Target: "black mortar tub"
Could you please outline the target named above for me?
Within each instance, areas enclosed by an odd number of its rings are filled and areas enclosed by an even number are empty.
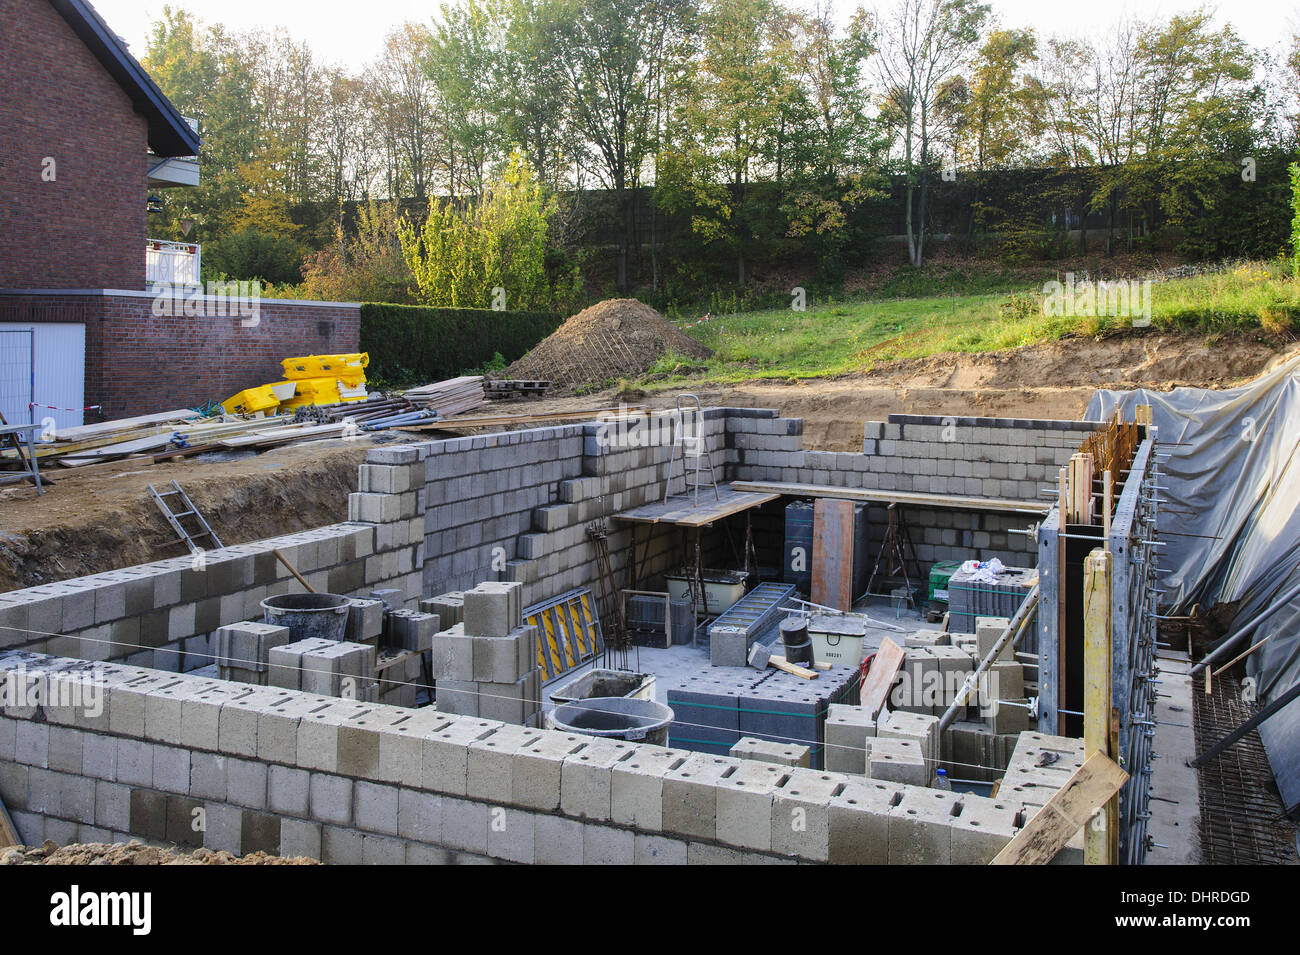
[[[581,700],[557,706],[552,713],[554,728],[579,734],[666,746],[668,738],[669,724],[674,720],[674,711],[669,707],[656,701],[623,697],[607,697]]]
[[[265,623],[289,628],[292,643],[307,638],[319,638],[334,641],[344,640],[351,602],[350,598],[340,595],[321,593],[304,593],[272,596],[261,601]]]

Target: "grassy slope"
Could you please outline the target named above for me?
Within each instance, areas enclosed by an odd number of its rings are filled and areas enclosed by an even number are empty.
[[[648,382],[669,384],[703,380],[722,383],[761,378],[816,377],[869,370],[876,362],[951,352],[989,352],[1056,340],[1068,335],[1095,335],[1123,330],[1131,321],[1124,317],[1046,316],[1041,288],[1014,292],[864,301],[822,306],[801,312],[778,310],[718,316],[707,322],[681,327],[714,350],[714,358],[704,362],[667,355],[647,375]],[[1204,331],[1208,335],[1259,328],[1278,336],[1300,328],[1300,284],[1286,275],[1280,263],[1250,263],[1228,271],[1153,284],[1151,294],[1153,327]]]

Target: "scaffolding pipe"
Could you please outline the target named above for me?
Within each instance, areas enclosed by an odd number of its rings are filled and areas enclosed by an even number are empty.
[[[1249,635],[1258,624],[1296,597],[1300,595],[1300,584],[1280,598],[1272,602],[1264,609],[1226,639],[1191,669],[1190,673],[1195,674],[1225,654],[1242,639]]]
[[[976,668],[966,679],[956,695],[953,702],[939,720],[938,729],[940,733],[946,730],[955,719],[958,711],[964,707],[971,692],[977,684],[979,678],[992,664],[998,657],[1008,642],[1018,643],[1031,619],[1034,618],[1039,598],[1039,584],[1035,584],[1016,613],[990,651],[980,662]]]

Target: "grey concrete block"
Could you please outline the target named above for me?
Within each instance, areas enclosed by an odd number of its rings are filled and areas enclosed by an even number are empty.
[[[635,756],[637,748],[632,743],[591,737],[581,749],[567,756],[563,761],[561,781],[561,809],[566,815],[608,822],[611,816],[612,798],[612,771],[617,762]],[[629,842],[628,851],[630,858],[631,846]]]
[[[663,831],[685,836],[713,840],[716,836],[716,781],[733,772],[741,765],[741,761],[723,757],[697,753],[663,776]]]

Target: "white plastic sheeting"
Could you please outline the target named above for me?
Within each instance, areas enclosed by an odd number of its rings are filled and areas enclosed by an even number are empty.
[[[1151,404],[1160,442],[1159,452],[1170,456],[1162,462],[1160,533],[1166,546],[1160,552],[1164,598],[1172,613],[1185,613],[1191,606],[1240,601],[1235,621],[1240,625],[1277,602],[1277,598],[1300,582],[1300,359],[1294,358],[1245,386],[1222,391],[1181,387],[1172,391],[1097,391],[1084,417],[1103,421],[1121,407],[1130,420],[1135,404]],[[1273,609],[1225,660],[1268,636],[1268,642],[1249,657],[1246,671],[1256,678],[1261,703],[1281,693],[1300,680],[1300,601],[1299,597]],[[1292,729],[1300,723],[1299,700],[1266,722],[1260,729],[1284,794],[1292,788],[1288,805],[1300,800],[1300,757],[1300,740]]]

